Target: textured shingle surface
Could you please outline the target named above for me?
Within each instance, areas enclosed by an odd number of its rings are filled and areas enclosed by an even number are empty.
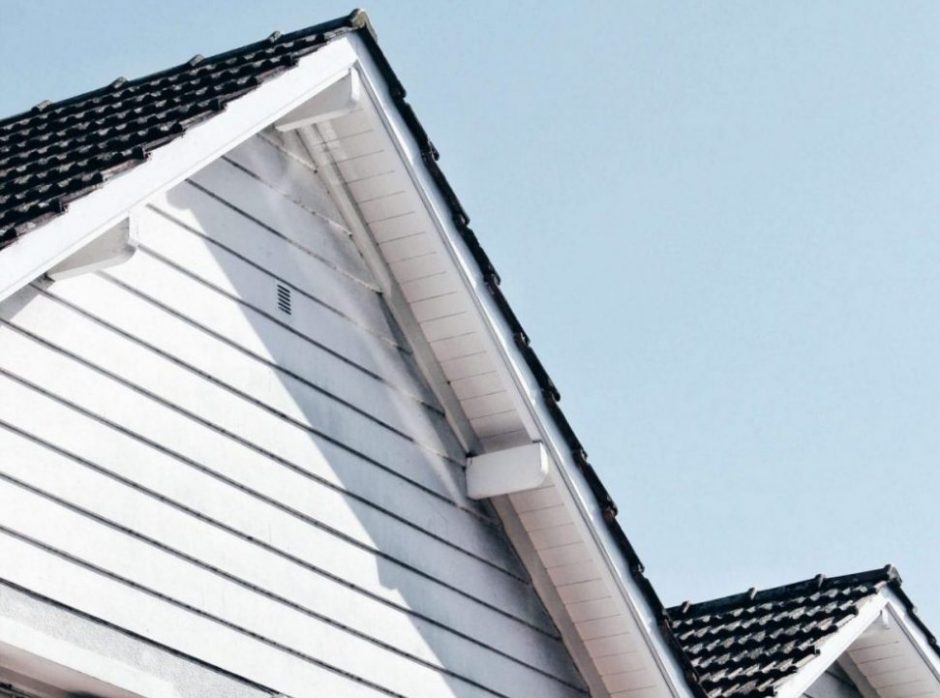
[[[685,604],[667,610],[672,630],[695,670],[701,687],[713,698],[773,695],[778,686],[816,655],[822,643],[858,614],[859,605],[893,581],[899,581],[892,567],[880,570],[830,579],[820,576],[812,580],[758,592],[754,591],[698,604]]]
[[[295,65],[298,59],[326,43],[335,33],[350,29],[346,19],[326,23],[288,35],[272,34],[270,39],[206,59],[198,56],[183,65],[149,76],[129,81],[119,79],[107,87],[57,103],[43,103],[26,112],[0,121],[0,248],[65,210],[69,202],[92,191],[110,178],[144,161],[150,152],[183,135],[187,129],[222,111],[226,104]]]

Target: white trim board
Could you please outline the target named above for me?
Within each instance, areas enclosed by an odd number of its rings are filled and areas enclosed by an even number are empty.
[[[0,252],[0,302],[4,299],[118,223],[129,211],[160,191],[168,189],[308,100],[346,75],[357,58],[346,35],[332,41],[300,59],[297,66],[265,82],[252,92],[230,102],[225,110],[188,131],[166,145],[153,151],[149,160],[107,182],[100,188],[72,202],[67,212],[22,236]]]
[[[930,647],[922,631],[910,621],[907,609],[890,587],[885,587],[878,593],[863,601],[858,615],[820,643],[820,653],[777,689],[777,698],[797,698],[805,694],[831,665],[838,663],[854,681],[865,698],[909,698],[913,696],[940,696],[940,658]]]

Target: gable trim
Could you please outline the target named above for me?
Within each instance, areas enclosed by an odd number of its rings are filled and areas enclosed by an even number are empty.
[[[225,110],[152,152],[148,161],[109,181],[102,187],[74,201],[67,212],[17,239],[0,252],[4,262],[0,267],[0,302],[120,222],[128,212],[152,196],[173,186],[270,124],[307,101],[348,72],[357,58],[345,37],[329,42],[300,60],[297,66],[265,82],[252,92],[230,102]]]
[[[640,639],[666,688],[672,696],[705,695],[690,678],[688,662],[674,642],[665,623],[663,606],[643,573],[643,567],[615,519],[616,508],[585,457],[584,452],[556,403],[561,397],[528,344],[528,339],[499,288],[499,278],[468,225],[469,220],[436,163],[438,154],[405,99],[405,92],[370,32],[357,32],[353,37],[364,70],[363,83],[398,150],[399,157],[432,219],[486,332],[485,341],[500,360],[498,369],[505,384],[511,386],[515,405],[531,441],[543,443],[548,450],[563,488],[579,539],[590,545],[594,563],[605,571],[626,616],[630,617]],[[377,89],[373,75],[383,80],[388,92]],[[628,695],[610,690],[609,695]]]
[[[848,622],[834,635],[822,643],[819,654],[806,664],[790,679],[779,686],[776,693],[778,698],[799,698],[820,678],[831,665],[835,664],[856,639],[878,619],[888,602],[884,590],[864,601],[858,615]]]

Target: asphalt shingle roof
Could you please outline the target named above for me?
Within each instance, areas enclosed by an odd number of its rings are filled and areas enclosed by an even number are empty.
[[[828,579],[820,575],[814,579],[762,591],[751,590],[745,593],[696,604],[687,603],[666,610],[674,636],[689,659],[701,686],[711,698],[754,696],[772,696],[779,685],[818,654],[821,643],[835,633],[858,614],[860,604],[890,584],[900,584],[900,578],[891,566],[878,570]]]
[[[0,120],[0,249],[18,237],[64,211],[70,202],[94,190],[113,177],[146,160],[150,152],[182,136],[190,128],[222,111],[228,103],[297,64],[298,59],[316,50],[337,34],[352,29],[351,18],[343,18],[285,35],[274,33],[267,39],[208,59],[198,55],[184,64],[134,81],[121,78],[103,88],[56,103],[44,102],[23,113]]]

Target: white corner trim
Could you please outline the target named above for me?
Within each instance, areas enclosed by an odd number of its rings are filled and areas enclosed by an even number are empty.
[[[888,601],[885,590],[864,601],[858,614],[841,628],[832,636],[822,642],[820,653],[780,686],[776,694],[776,698],[800,698],[828,668],[835,663],[848,649],[880,616]]]
[[[468,458],[466,474],[467,478],[468,496],[473,499],[483,499],[538,488],[547,480],[549,468],[549,456],[542,443],[533,443]]]
[[[64,640],[47,635],[27,626],[8,619],[0,619],[0,667],[8,669],[71,693],[84,692],[108,698],[179,698],[173,685],[152,675],[111,658],[78,646]]]
[[[18,239],[0,252],[0,302],[119,222],[129,211],[160,191],[168,189],[303,103],[347,74],[357,58],[347,35],[333,40],[300,60],[297,66],[264,83],[255,90],[230,102],[226,109],[162,147],[155,150],[149,160],[107,182],[99,189],[73,202],[68,211]]]
[[[336,82],[324,89],[302,105],[275,122],[275,128],[279,131],[284,132],[293,130],[341,117],[353,111],[359,103],[361,96],[361,87],[358,72],[351,69],[345,76],[339,76]]]
[[[137,217],[131,214],[47,271],[47,276],[53,280],[57,281],[119,265],[129,260],[137,250],[139,243],[137,232]]]

